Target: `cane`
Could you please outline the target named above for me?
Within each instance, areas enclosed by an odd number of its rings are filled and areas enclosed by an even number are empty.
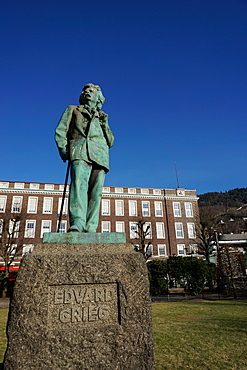
[[[68,162],[66,174],[64,187],[62,200],[61,205],[59,219],[57,230],[57,233],[59,233],[62,217],[64,203],[65,199],[66,191],[68,180],[69,173],[70,169],[71,163],[69,160]]]

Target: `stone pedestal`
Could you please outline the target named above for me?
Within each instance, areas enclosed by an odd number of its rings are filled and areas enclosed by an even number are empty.
[[[36,246],[31,254],[24,257],[18,275],[11,304],[7,333],[9,340],[4,362],[4,370],[30,370],[91,369],[95,370],[112,369],[154,369],[150,297],[146,264],[142,256],[133,250],[129,244],[54,244],[45,243]]]

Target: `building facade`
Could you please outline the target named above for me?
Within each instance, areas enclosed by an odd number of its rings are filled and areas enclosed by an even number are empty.
[[[104,186],[103,190],[99,224],[97,232],[126,232],[126,241],[138,246],[137,233],[137,222],[141,220],[145,221],[145,226],[150,225],[150,232],[146,241],[151,243],[150,247],[151,259],[160,258],[166,258],[170,255],[178,255],[183,256],[197,252],[197,239],[196,232],[198,224],[198,198],[195,190],[180,189],[159,189]],[[14,215],[20,213],[22,226],[16,234],[16,238],[22,238],[23,242],[22,255],[28,253],[34,245],[42,242],[43,232],[57,232],[58,223],[62,200],[64,185],[60,184],[0,181],[0,220],[2,215]],[[68,206],[68,192],[67,190],[64,204],[59,232],[65,232],[69,229]],[[18,257],[16,258],[16,267],[19,263]]]

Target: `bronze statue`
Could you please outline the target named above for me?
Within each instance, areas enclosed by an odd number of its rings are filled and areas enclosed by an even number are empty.
[[[70,160],[71,164],[71,182],[69,196],[69,207],[70,227],[69,231],[82,232],[96,232],[98,224],[100,204],[105,175],[109,170],[109,148],[113,146],[114,141],[114,137],[108,124],[108,115],[100,110],[105,100],[105,99],[99,86],[90,83],[85,85],[79,98],[80,105],[71,105],[66,108],[57,126],[55,133],[55,138],[62,161]]]

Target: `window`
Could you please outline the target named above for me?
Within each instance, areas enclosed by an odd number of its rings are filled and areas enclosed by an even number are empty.
[[[20,213],[21,211],[22,201],[22,197],[20,196],[13,196],[12,203],[12,208],[11,212],[16,213]]]
[[[30,189],[39,189],[39,184],[35,183],[30,183]]]
[[[129,200],[129,216],[137,216],[137,202],[134,200]]]
[[[164,244],[158,244],[158,255],[161,256],[166,256],[166,245]]]
[[[188,238],[192,239],[196,238],[195,225],[194,223],[187,223],[188,234]]]
[[[116,232],[125,232],[125,227],[123,226],[125,226],[123,221],[117,221],[116,224]]]
[[[44,197],[43,204],[43,213],[50,214],[52,214],[53,202],[53,198],[51,197]]]
[[[7,199],[7,196],[0,196],[0,212],[5,212],[6,203]]]
[[[179,222],[176,222],[175,225],[176,234],[176,238],[184,238],[183,228],[183,224]]]
[[[174,217],[181,217],[181,212],[180,203],[178,202],[173,202],[173,205]]]
[[[23,247],[22,252],[22,256],[26,255],[32,252],[34,245],[32,244],[24,244]]]
[[[141,189],[141,194],[149,194],[149,189]]]
[[[154,203],[155,211],[155,216],[158,217],[162,217],[163,215],[162,202],[155,201]]]
[[[63,208],[62,213],[64,215],[66,215],[68,212],[68,198],[65,197],[64,200]],[[58,214],[60,215],[62,203],[62,199],[64,198],[59,198],[58,205]]]
[[[150,205],[149,201],[142,201],[142,215],[145,216],[150,216]]]
[[[0,182],[0,187],[3,188],[8,188],[9,186],[9,182]]]
[[[123,188],[115,188],[115,193],[123,193]]]
[[[153,253],[153,246],[150,244],[146,250],[146,254],[151,257]],[[146,246],[147,248],[147,245]]]
[[[30,197],[32,196],[28,197],[28,202],[27,213],[37,213],[37,207],[38,201],[38,197]]]
[[[26,220],[25,230],[24,237],[27,238],[34,238],[35,236],[35,231],[36,221],[34,220]]]
[[[188,249],[188,253],[186,254],[198,254],[198,248],[197,244],[190,244]]]
[[[59,231],[57,232],[62,233],[66,233],[67,229],[67,222],[68,221],[65,220],[61,221],[59,229]],[[57,223],[57,228],[58,226],[58,224],[59,220]]]
[[[122,200],[115,200],[115,212],[116,216],[123,216],[124,214],[124,201]]]
[[[51,232],[51,220],[42,220],[41,231],[41,238],[42,238],[44,233],[49,232]]]
[[[130,222],[130,239],[134,239],[138,237],[137,230],[137,224],[134,222]]]
[[[47,190],[54,190],[54,184],[45,184],[44,189]]]
[[[192,203],[185,203],[185,209],[186,217],[193,217],[193,212]]]
[[[16,253],[17,248],[17,244],[11,244],[8,248],[9,253],[10,251],[10,257],[14,257]]]
[[[136,194],[136,188],[128,188],[128,193],[131,194]]]
[[[153,194],[156,195],[161,195],[161,190],[159,189],[153,189]]]
[[[102,206],[102,215],[110,215],[110,200],[104,199],[102,199],[101,208]]]
[[[143,230],[146,232],[148,229],[148,234],[146,235],[146,239],[151,239],[152,237],[152,231],[151,222],[145,222],[144,227],[143,225]]]
[[[16,221],[14,218],[13,220],[9,220],[9,233],[11,234],[10,237],[13,238],[18,238],[20,223],[20,221]]]
[[[177,251],[178,255],[184,255],[185,253],[185,245],[183,244],[177,244]]]
[[[109,233],[110,231],[110,221],[102,221],[101,225],[102,231],[102,233]]]
[[[164,223],[162,222],[156,222],[156,227],[157,239],[164,239],[165,237]]]
[[[110,187],[103,187],[102,191],[104,192],[102,193],[110,193]]]
[[[2,235],[3,230],[3,226],[4,220],[2,219],[0,219],[0,235]]]
[[[24,183],[14,183],[14,188],[21,189],[25,188],[24,187]]]

